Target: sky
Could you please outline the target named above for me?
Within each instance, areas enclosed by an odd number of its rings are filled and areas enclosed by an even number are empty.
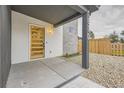
[[[124,31],[124,6],[115,5],[111,6],[113,5],[107,5],[109,6],[103,5],[105,6],[100,6],[99,10],[93,13],[92,14],[90,17],[90,30],[92,30],[94,32],[95,36],[95,38],[101,38],[105,36],[106,35],[108,35],[114,31],[119,34],[123,29]]]

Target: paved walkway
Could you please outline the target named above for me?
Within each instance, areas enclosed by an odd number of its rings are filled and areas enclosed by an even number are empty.
[[[9,88],[50,88],[59,87],[65,84],[69,81],[73,79],[79,75],[80,75],[83,70],[80,65],[75,64],[70,62],[66,62],[66,61],[60,58],[48,58],[50,59],[45,59],[40,61],[26,62],[25,63],[13,64],[11,68],[8,80],[6,87]],[[85,85],[85,83],[86,83],[85,80],[80,83]],[[77,84],[75,80],[75,83],[77,86],[78,82],[77,80]],[[93,86],[90,87],[94,87],[94,84]],[[89,83],[88,83],[89,85],[91,84]],[[69,87],[68,85],[67,87]],[[77,87],[79,87],[78,85]],[[97,85],[96,87],[98,87]]]

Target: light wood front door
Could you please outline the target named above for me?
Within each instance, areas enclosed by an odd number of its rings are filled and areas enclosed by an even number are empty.
[[[37,26],[33,26],[32,24],[31,29],[31,57],[29,58],[34,59],[43,58],[45,54],[45,44],[44,46],[45,38],[45,28],[44,28]]]

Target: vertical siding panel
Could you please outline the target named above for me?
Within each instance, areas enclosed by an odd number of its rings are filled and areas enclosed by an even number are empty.
[[[0,87],[2,87],[2,68],[1,64],[2,66],[1,54],[2,54],[1,51],[1,38],[2,26],[1,28],[2,24],[1,26],[2,22],[1,20],[2,20],[1,14],[2,10],[1,12],[1,5],[0,7]]]
[[[0,32],[1,33],[1,37],[0,38],[2,39],[0,39],[1,41],[1,47],[0,45],[1,52],[0,50],[1,56],[0,54],[1,58],[1,74],[2,86],[0,87],[5,87],[9,72],[11,64],[11,14],[10,7],[8,6],[2,5],[1,7],[0,5],[0,9],[1,19],[0,17],[1,25],[0,23],[1,27]]]

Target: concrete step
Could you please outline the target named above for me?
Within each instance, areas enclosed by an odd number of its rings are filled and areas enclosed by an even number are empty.
[[[68,82],[66,80],[67,83],[64,84],[60,87],[63,88],[104,88],[104,87],[92,81],[81,76],[79,76],[73,79]]]

